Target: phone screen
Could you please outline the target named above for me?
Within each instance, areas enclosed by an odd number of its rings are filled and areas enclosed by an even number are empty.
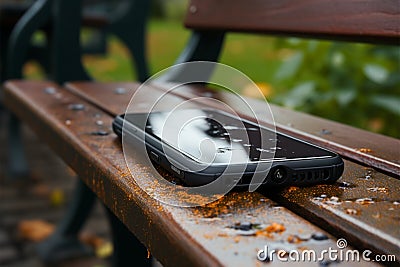
[[[185,109],[187,110],[176,110],[173,112],[153,112],[149,114],[134,113],[125,115],[125,120],[140,128],[144,127],[147,134],[170,146],[198,162],[219,164],[245,163],[262,161],[322,158],[336,156],[331,152],[318,147],[272,131],[264,127],[260,127],[256,124],[242,120],[229,114],[215,110]]]

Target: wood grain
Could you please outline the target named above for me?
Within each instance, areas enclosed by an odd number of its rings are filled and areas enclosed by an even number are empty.
[[[257,265],[256,252],[265,245],[276,246],[288,250],[295,247],[299,249],[305,246],[312,248],[319,252],[335,245],[335,238],[328,234],[329,239],[321,242],[310,239],[311,235],[320,232],[327,234],[318,227],[281,206],[260,193],[237,192],[228,194],[218,201],[208,206],[193,208],[182,208],[166,205],[156,201],[139,188],[133,178],[139,179],[144,175],[152,175],[147,166],[139,167],[130,174],[127,169],[118,138],[112,134],[105,136],[94,136],[89,134],[99,129],[109,130],[113,117],[81,98],[51,83],[37,82],[12,82],[7,84],[6,95],[6,105],[30,126],[69,164],[98,196],[150,250],[152,254],[166,266],[246,266]],[[270,225],[274,223],[284,224],[285,231],[279,234],[242,236],[234,234],[227,227],[245,221]],[[85,105],[85,110],[75,111],[67,108],[72,103],[80,103]],[[43,89],[50,86],[56,88],[57,93],[53,95],[46,95]],[[295,235],[302,236],[305,240],[295,244],[288,241]],[[365,262],[348,263],[353,266],[362,266]],[[100,119],[105,123],[101,127],[95,123]],[[283,264],[277,261],[276,266]],[[308,262],[303,266],[310,266]]]
[[[255,32],[278,35],[347,40],[364,42],[383,43],[398,45],[400,33],[400,3],[396,0],[383,0],[379,1],[371,0],[302,0],[298,1],[284,0],[279,1],[269,0],[250,0],[246,1],[236,0],[191,0],[185,22],[186,27],[198,30],[217,30],[239,32]]]
[[[349,126],[307,114],[298,112],[271,104],[270,106],[275,120],[276,125],[279,130],[289,134],[333,150],[345,157],[396,176],[400,175],[400,140]],[[129,103],[130,99],[140,85],[137,83],[106,83],[84,82],[74,82],[66,84],[67,88],[77,95],[105,110],[109,114],[114,116],[124,113]],[[182,99],[193,99],[199,96],[206,96],[212,98],[218,99],[231,106],[235,104],[230,102],[229,93],[217,92],[202,86],[186,86],[183,88],[174,90],[172,94]],[[243,98],[253,106],[256,114],[262,110],[265,104],[262,100],[245,97]],[[165,92],[167,87],[146,88],[149,96],[156,97],[161,95],[160,91]],[[127,94],[119,95],[114,92],[119,88],[124,88]],[[169,96],[169,101],[174,101],[178,103]],[[271,123],[266,120],[265,123]]]
[[[319,186],[304,188],[291,188],[281,191],[277,194],[266,192],[267,196],[276,200],[290,209],[333,233],[337,233],[356,243],[363,248],[379,250],[397,254],[400,242],[399,211],[399,205],[395,204],[400,197],[400,180],[378,172],[369,166],[364,166],[346,160],[345,165],[345,171],[339,182],[345,182],[350,184],[350,188],[341,188],[340,184]],[[294,126],[285,128],[289,134],[304,137],[313,142],[318,140],[321,146],[332,148],[338,152],[349,151],[352,161],[360,158],[359,153],[354,149],[353,145],[370,145],[377,150],[374,155],[379,151],[379,156],[397,159],[399,152],[396,148],[398,140],[364,131],[304,114],[276,107],[271,110],[278,113],[278,119],[283,122],[294,120]],[[133,95],[138,87],[136,83],[116,84],[111,83],[107,84],[101,83],[70,83],[66,86],[72,92],[90,102],[95,103],[101,107],[110,107],[109,112],[114,115],[124,112],[129,102],[126,98]],[[186,86],[173,90],[174,94],[169,94],[172,101],[174,95],[180,99],[177,103],[200,96],[214,97],[228,103],[229,98],[222,93],[213,92],[202,86]],[[165,96],[166,87],[148,87],[146,92],[154,98]],[[319,201],[314,201],[314,197],[325,195],[329,198],[338,197],[340,204],[324,205],[326,199]],[[115,91],[117,87],[129,88],[125,97],[115,96]],[[377,203],[361,205],[355,200],[365,198],[377,199]],[[319,135],[319,129],[329,129],[333,133],[326,135]],[[249,99],[249,101],[257,101],[252,106],[262,105],[261,100]],[[358,215],[348,215],[349,211],[357,210]],[[143,103],[150,101],[143,98]],[[351,146],[343,150],[347,145]]]

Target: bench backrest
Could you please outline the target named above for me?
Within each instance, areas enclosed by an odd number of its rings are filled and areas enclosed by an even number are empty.
[[[248,32],[255,32],[278,35],[292,36],[338,40],[342,40],[388,44],[400,44],[400,0],[394,0],[277,0],[191,0],[185,21],[185,26],[194,30]]]

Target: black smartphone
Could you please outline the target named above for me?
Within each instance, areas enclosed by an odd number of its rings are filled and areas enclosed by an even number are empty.
[[[222,111],[210,109],[187,109],[174,111],[174,116],[166,123],[171,114],[170,112],[158,111],[147,113],[134,113],[119,115],[113,120],[113,130],[117,135],[132,138],[144,142],[149,157],[154,164],[158,164],[175,176],[182,180],[186,186],[199,186],[207,184],[217,179],[228,172],[235,187],[248,187],[256,173],[263,178],[258,186],[300,186],[334,182],[343,174],[344,164],[339,155],[328,150],[265,127]]]

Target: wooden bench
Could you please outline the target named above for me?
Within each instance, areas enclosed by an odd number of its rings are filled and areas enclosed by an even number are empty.
[[[166,205],[156,201],[139,188],[134,178],[153,175],[147,166],[139,166],[132,175],[127,168],[119,139],[112,133],[111,124],[114,116],[124,112],[131,96],[141,84],[135,83],[115,83],[71,82],[61,86],[50,82],[10,81],[6,84],[5,105],[24,121],[76,171],[82,180],[98,197],[146,247],[150,253],[167,266],[256,266],[262,263],[257,260],[257,252],[266,245],[274,249],[313,249],[318,253],[330,247],[336,249],[336,238],[344,238],[357,249],[369,249],[375,254],[395,255],[400,261],[400,179],[400,144],[399,140],[275,106],[271,107],[279,130],[334,150],[345,158],[345,172],[337,184],[302,188],[292,187],[276,192],[232,192],[215,202],[202,207],[182,208]],[[225,33],[231,31],[256,32],[283,35],[340,39],[398,44],[399,36],[398,20],[399,10],[394,1],[365,1],[361,4],[354,1],[279,1],[232,1],[192,0],[189,6],[185,24],[195,32],[178,62],[198,60],[217,60]],[[226,92],[215,91],[199,85],[182,88],[167,96],[172,103],[206,95],[229,102]],[[119,228],[114,228],[116,252],[123,256],[115,265],[127,265],[131,251],[121,251]],[[240,235],[244,232],[231,228],[245,229],[249,227],[249,223],[270,226],[270,230],[256,232],[252,235]],[[147,88],[149,96],[156,97],[165,93],[166,87]],[[71,104],[84,104],[84,109],[74,110],[69,108]],[[256,105],[262,105],[262,100],[246,99]],[[116,88],[126,88],[126,93],[117,95]],[[347,261],[346,265],[366,264]],[[321,134],[322,129],[329,130],[329,135]],[[135,256],[145,257],[143,250]],[[276,231],[276,224],[285,226]],[[143,104],[150,100],[143,98]],[[325,261],[320,264],[330,264]]]

